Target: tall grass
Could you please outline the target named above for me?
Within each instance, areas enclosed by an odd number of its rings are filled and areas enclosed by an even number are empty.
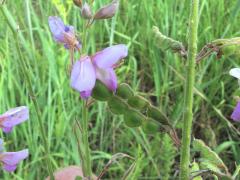
[[[182,127],[181,117],[183,101],[182,97],[183,91],[184,77],[186,70],[185,62],[175,55],[161,51],[155,46],[151,27],[156,24],[164,34],[186,43],[189,8],[189,0],[121,0],[121,6],[116,18],[102,22],[96,22],[91,31],[87,47],[90,54],[109,45],[119,43],[126,43],[129,47],[129,55],[124,64],[117,71],[120,82],[128,82],[136,90],[142,91],[144,96],[151,99],[155,104],[163,109],[177,127]],[[46,1],[36,1],[24,0],[22,1],[6,1],[6,5],[10,15],[19,25],[21,49],[28,68],[28,72],[32,82],[36,98],[40,106],[41,114],[47,134],[47,140],[50,146],[51,158],[54,169],[74,164],[80,165],[77,143],[72,130],[76,120],[81,118],[81,105],[77,93],[70,89],[68,71],[69,55],[64,48],[53,42],[47,23],[48,16],[53,15],[61,16],[66,22],[75,26],[81,31],[83,21],[80,18],[80,11],[69,1],[56,0]],[[153,137],[145,135],[141,129],[132,129],[125,126],[122,117],[113,116],[109,111],[105,103],[95,103],[90,112],[90,145],[93,152],[93,172],[98,175],[112,155],[118,152],[122,152],[136,158],[138,173],[134,173],[134,177],[140,179],[175,178],[177,169],[179,165],[179,152],[175,150],[168,138],[161,134]],[[236,83],[231,83],[231,79],[227,74],[230,68],[239,65],[239,59],[218,59],[211,57],[197,66],[197,79],[195,89],[194,111],[195,115],[193,135],[203,139],[217,151],[231,169],[240,163],[239,146],[238,124],[233,125],[229,119],[229,115],[235,103],[233,97],[240,94]],[[27,90],[27,84],[17,62],[18,55],[15,46],[15,39],[2,14],[0,12],[0,112],[4,112],[7,108],[26,104],[33,110],[33,106]],[[16,173],[12,174],[1,172],[1,179],[43,179],[48,173],[43,161],[46,157],[40,139],[40,129],[35,112],[31,111],[30,120],[16,129],[9,135],[5,136],[7,150],[14,150],[29,147],[31,156],[18,167]],[[201,17],[199,23],[199,46],[218,38],[240,36],[239,23],[240,0],[232,1],[224,0],[212,1],[202,0],[200,8]],[[135,162],[131,160],[123,159],[116,164],[112,165],[104,178],[120,179],[128,168]],[[99,7],[109,1],[106,0],[96,0],[95,7]],[[171,167],[163,166],[167,162]],[[166,151],[167,146],[172,151]],[[140,153],[142,157],[135,157]],[[162,157],[160,153],[165,153]],[[168,159],[170,155],[172,159]]]

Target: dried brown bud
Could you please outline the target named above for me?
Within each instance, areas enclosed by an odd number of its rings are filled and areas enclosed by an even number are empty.
[[[82,6],[82,0],[73,0],[74,4],[79,7],[81,8]]]
[[[112,18],[115,14],[117,11],[119,5],[119,1],[117,0],[113,0],[112,3],[109,4],[99,9],[94,16],[94,19],[105,19]]]
[[[89,7],[88,3],[85,2],[81,10],[81,14],[84,19],[91,19],[92,17],[92,12],[90,6]]]

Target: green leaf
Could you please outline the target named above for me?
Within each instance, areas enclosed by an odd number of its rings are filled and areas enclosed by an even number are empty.
[[[197,174],[197,170],[198,172],[200,170],[199,165],[197,162],[193,162],[192,164],[191,173],[192,171],[191,175],[193,176]],[[202,177],[200,176],[198,176],[192,179],[193,180],[202,180]]]
[[[211,150],[202,140],[198,139],[194,139],[193,142],[193,146],[194,150],[199,151],[201,155],[202,160],[201,164],[213,171],[221,173],[222,171],[226,173],[228,173],[228,170],[226,166],[219,156],[218,155],[218,154]]]

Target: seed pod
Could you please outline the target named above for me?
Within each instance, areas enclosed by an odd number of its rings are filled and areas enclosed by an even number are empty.
[[[92,17],[92,12],[90,7],[87,2],[85,2],[81,10],[81,16],[85,19],[91,19]]]
[[[119,5],[119,1],[117,0],[113,0],[112,3],[109,4],[99,9],[94,16],[94,19],[105,19],[112,18],[115,14],[117,11]]]
[[[124,114],[127,110],[128,111],[129,108],[126,102],[120,98],[116,96],[112,96],[108,101],[108,106],[111,112],[118,115]]]
[[[136,108],[140,110],[142,110],[149,105],[149,104],[148,100],[147,100],[141,96],[137,95],[133,96],[128,99],[128,104],[134,108]]]
[[[79,7],[81,8],[82,6],[82,0],[73,0],[74,4]]]
[[[154,120],[150,118],[147,118],[147,120],[143,121],[142,127],[144,132],[147,134],[155,134],[159,131],[160,127],[160,124],[158,123]]]
[[[149,107],[148,105],[147,116],[163,124],[164,125],[169,125],[169,122],[166,116],[157,108],[151,105]]]
[[[134,92],[133,91],[129,85],[125,83],[122,83],[122,85],[121,83],[117,89],[116,95],[124,99],[129,99],[130,97],[134,96]]]
[[[146,119],[146,117],[138,111],[134,109],[130,108],[132,109],[130,109],[127,111],[125,111],[124,117],[124,121],[127,126],[132,127],[137,127],[141,126],[142,122]]]
[[[111,91],[101,82],[98,80],[97,80],[94,88],[92,92],[92,97],[97,100],[102,101],[106,101],[113,95]]]

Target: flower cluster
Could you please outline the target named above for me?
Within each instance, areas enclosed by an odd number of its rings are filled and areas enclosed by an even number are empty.
[[[90,96],[93,89],[95,85],[96,79],[100,80],[102,82],[111,90],[115,92],[117,88],[117,78],[115,73],[114,68],[119,61],[124,58],[128,55],[128,49],[126,45],[121,44],[115,45],[98,52],[91,56],[86,55],[81,57],[73,66],[71,74],[71,87],[76,90],[79,91],[82,98],[86,99]],[[61,43],[66,47],[76,47],[80,48],[80,46],[75,45],[80,43],[76,40],[73,28],[72,26],[68,26],[64,25],[61,19],[57,17],[49,17],[49,26],[55,40]],[[65,32],[66,27],[72,31]],[[75,40],[70,41],[67,39],[75,39]]]
[[[74,27],[64,24],[60,18],[55,16],[51,16],[48,21],[51,32],[55,41],[59,43],[63,44],[66,49],[69,49],[71,64],[70,83],[71,87],[80,93],[81,98],[87,100],[91,96],[97,100],[95,97],[97,86],[98,88],[100,83],[108,93],[113,95],[112,90],[116,95],[117,85],[118,87],[117,78],[114,69],[119,65],[119,61],[126,57],[128,54],[128,49],[126,45],[120,44],[111,46],[104,49],[92,55],[87,55],[87,52],[84,56],[81,51],[82,45],[76,37]],[[84,5],[82,0],[72,0],[81,10],[81,15],[83,19],[87,19],[86,30],[92,25],[95,20],[107,19],[113,17],[117,11],[119,3],[119,0],[114,0],[109,4],[101,8],[93,15],[91,7],[84,0]],[[86,139],[83,139],[82,141],[85,148],[79,151],[81,155],[80,157],[82,162],[85,160],[84,157],[91,159],[88,144]],[[91,176],[91,162],[86,160],[87,163],[83,164],[83,175],[87,177]],[[87,133],[87,127],[82,128],[83,138]],[[83,115],[83,124],[87,124],[87,117]],[[79,59],[75,61],[75,53],[79,53]],[[87,110],[87,103],[82,107],[84,112]],[[87,35],[83,38],[83,42],[86,42]],[[98,82],[101,81],[102,83]]]
[[[22,106],[20,107],[14,108],[9,110],[0,116],[0,126],[6,134],[12,131],[13,127],[25,121],[29,118],[29,111],[27,107],[26,106]],[[18,163],[22,160],[28,157],[28,149],[25,149],[21,151],[15,152],[3,152],[3,141],[4,140],[0,139],[0,161],[3,165],[3,169],[9,172],[11,172],[15,170],[17,166]]]

